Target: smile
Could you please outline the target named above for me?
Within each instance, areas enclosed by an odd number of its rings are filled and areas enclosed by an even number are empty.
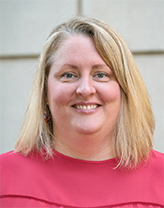
[[[75,108],[80,109],[88,110],[93,109],[98,107],[98,105],[74,105]]]

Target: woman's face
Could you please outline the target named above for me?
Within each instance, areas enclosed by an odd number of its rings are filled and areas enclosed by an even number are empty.
[[[53,121],[53,133],[59,136],[72,134],[90,135],[99,133],[102,136],[111,135],[119,113],[120,111],[120,105],[121,101],[120,88],[111,70],[102,59],[95,47],[91,38],[80,35],[76,35],[67,38],[62,44],[56,53],[54,62],[52,64],[48,78],[48,85],[47,102],[50,108]]]

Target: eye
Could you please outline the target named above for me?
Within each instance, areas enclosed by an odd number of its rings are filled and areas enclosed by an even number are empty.
[[[74,77],[74,74],[70,73],[65,73],[61,76],[66,78],[70,78]]]
[[[61,80],[64,81],[68,81],[73,80],[77,78],[77,75],[73,73],[69,72],[67,72],[61,75]]]
[[[105,74],[106,73],[99,73],[94,76],[98,78],[103,78],[109,75]]]
[[[109,81],[109,75],[103,72],[100,72],[96,74],[92,77],[95,79],[99,81]]]

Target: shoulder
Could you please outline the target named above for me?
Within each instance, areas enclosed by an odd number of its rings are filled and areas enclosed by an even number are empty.
[[[5,153],[0,154],[0,158],[1,162],[3,162],[7,160],[16,159],[14,158],[19,158],[21,154],[17,153],[14,152],[14,151],[10,151]]]
[[[155,180],[161,181],[160,180],[162,177],[164,180],[164,154],[159,152],[155,150],[151,150],[153,151],[150,153],[149,159],[146,166],[144,166],[143,170],[145,170],[145,172],[149,173],[150,176],[153,177],[154,181]]]
[[[160,160],[164,160],[164,153],[158,152],[160,151],[152,150],[152,152],[151,156],[155,158]]]
[[[0,159],[1,165],[3,168],[3,170],[8,167],[12,168],[15,167],[20,166],[21,163],[26,161],[29,160],[29,157],[25,157],[24,155],[17,153],[13,151],[9,151],[11,152],[4,153],[0,155]]]
[[[143,169],[143,178],[144,182],[147,181],[150,186],[149,187],[151,190],[156,189],[156,194],[157,192],[159,197],[160,195],[162,199],[163,198],[164,190],[164,154],[159,152],[153,149],[150,155],[148,163]]]
[[[11,152],[4,153],[0,155],[0,161],[1,165],[3,168],[3,169],[8,166],[11,167],[10,165],[14,164],[13,163],[13,161],[15,165],[16,163],[14,162],[18,162],[18,164],[20,159],[21,161],[21,155],[17,153],[13,152],[15,151],[9,151]]]
[[[5,177],[8,175],[10,179],[15,177],[16,178],[23,177],[21,176],[26,174],[26,175],[30,173],[35,172],[38,170],[38,166],[40,166],[43,162],[44,160],[40,154],[33,154],[26,156],[23,155],[19,153],[12,151],[5,153],[0,155],[1,172],[1,177],[7,178]]]
[[[45,160],[46,157],[44,157],[44,152],[43,155],[40,153],[36,151],[34,151],[30,153],[27,155],[22,154],[14,151],[10,151],[2,154],[0,154],[0,161],[3,163],[8,162],[12,163],[14,160],[14,162],[19,161],[25,161],[23,160],[29,161],[27,160],[31,161],[32,159],[32,161],[36,160],[40,161],[38,160],[42,161]]]
[[[163,191],[164,191],[164,153],[161,153],[157,151],[153,150],[150,156],[149,162],[148,169],[154,181],[158,181],[159,182],[159,186],[161,186]]]
[[[163,170],[164,172],[164,153],[159,152],[155,150],[151,150],[153,151],[151,152],[149,160],[150,166],[152,166],[152,168],[156,168],[156,170],[161,169],[161,172]]]
[[[52,167],[52,162],[45,162],[45,161],[42,156],[38,153],[34,153],[30,155],[26,156],[22,155],[13,151],[11,151],[0,155],[1,173],[0,177],[1,183],[1,194],[3,194],[14,193],[12,194],[21,193],[28,194],[33,187],[34,190],[34,184],[36,184],[38,180],[39,181],[44,181],[44,177],[46,174],[46,170],[51,167]],[[38,176],[38,171],[40,173]],[[36,178],[37,175],[38,177]]]
[[[9,179],[13,178],[13,179],[18,177],[19,178],[21,172],[23,172],[23,169],[27,169],[26,168],[27,161],[26,163],[27,158],[24,156],[18,153],[13,152],[15,151],[11,151],[0,155],[1,172],[1,180],[5,182],[7,182],[8,181],[3,179],[8,177]]]

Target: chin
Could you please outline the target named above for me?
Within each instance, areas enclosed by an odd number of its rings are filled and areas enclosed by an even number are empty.
[[[76,132],[80,134],[87,135],[89,135],[97,133],[100,129],[100,126],[99,128],[95,126],[93,127],[92,125],[92,127],[89,125],[86,126],[84,127],[85,126],[81,127],[77,127],[75,128],[75,132]]]

